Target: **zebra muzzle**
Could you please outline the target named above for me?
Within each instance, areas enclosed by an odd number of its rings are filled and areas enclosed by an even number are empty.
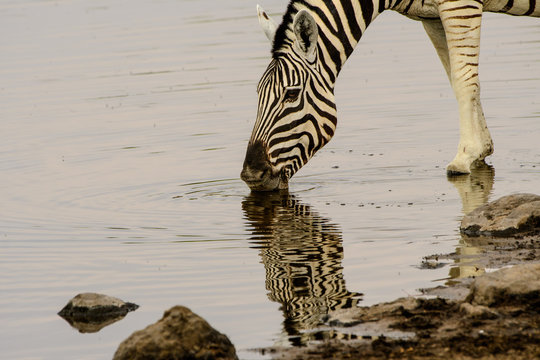
[[[249,187],[253,191],[271,191],[287,189],[288,187],[288,183],[284,177],[280,175],[276,176],[272,175],[270,172],[264,171],[264,172],[251,169],[249,167],[243,169],[241,173],[241,178]]]
[[[286,171],[276,171],[270,162],[266,147],[261,141],[257,141],[248,145],[246,156],[240,176],[243,181],[247,184],[252,191],[270,191],[286,189],[288,188],[288,179],[290,176],[290,172]]]

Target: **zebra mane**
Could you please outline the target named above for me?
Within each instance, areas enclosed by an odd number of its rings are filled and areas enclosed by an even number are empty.
[[[306,4],[306,2],[302,0],[291,0],[284,15],[281,23],[277,29],[275,35],[273,42],[272,51],[272,55],[275,59],[279,53],[280,53],[284,46],[292,44],[293,40],[287,35],[287,31],[291,29],[291,25],[298,10],[296,9],[295,5],[299,3]],[[289,32],[290,35],[293,32]]]

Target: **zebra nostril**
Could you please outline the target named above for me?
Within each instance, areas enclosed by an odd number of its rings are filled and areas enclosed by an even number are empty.
[[[241,178],[249,186],[252,191],[273,191],[279,188],[286,188],[287,182],[283,180],[280,174],[270,161],[268,151],[266,144],[259,140],[248,144],[248,146],[241,174]]]
[[[256,141],[249,144],[247,149],[242,171],[241,176],[244,181],[262,181],[271,174],[272,168],[268,158],[267,147],[262,141]]]
[[[249,167],[245,166],[241,172],[240,176],[242,180],[246,182],[250,182],[253,181],[254,178],[253,173]]]

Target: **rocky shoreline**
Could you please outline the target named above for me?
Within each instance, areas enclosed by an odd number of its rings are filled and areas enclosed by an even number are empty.
[[[352,335],[351,340],[345,341],[334,339],[321,341],[304,348],[272,348],[258,349],[263,354],[271,354],[272,359],[524,359],[540,358],[540,263],[538,258],[533,263],[516,265],[484,275],[473,281],[460,282],[458,287],[450,286],[445,288],[446,292],[437,287],[437,297],[419,298],[409,297],[368,307],[361,307],[333,315],[328,324],[340,324],[334,329],[345,328]],[[464,287],[469,290],[464,297]]]

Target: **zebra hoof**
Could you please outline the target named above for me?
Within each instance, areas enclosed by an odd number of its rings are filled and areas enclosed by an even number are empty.
[[[469,171],[457,170],[453,168],[447,167],[447,171],[446,169],[447,175],[448,177],[452,177],[466,175],[470,174],[470,169]]]
[[[470,174],[471,170],[470,171],[471,163],[472,162],[464,161],[460,161],[455,159],[450,163],[448,164],[446,168],[447,174],[449,176],[456,176],[461,175]]]

